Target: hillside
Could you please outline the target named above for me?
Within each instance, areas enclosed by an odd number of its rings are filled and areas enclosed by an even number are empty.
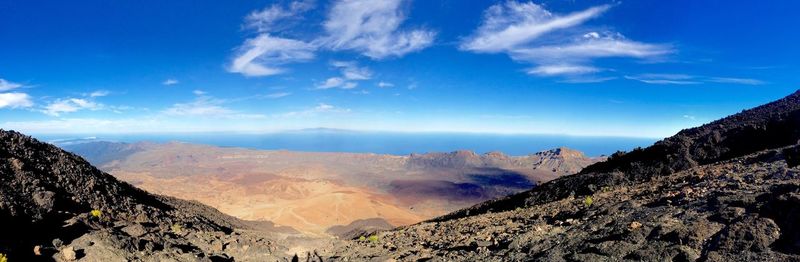
[[[800,261],[800,236],[796,221],[800,207],[800,144],[800,91],[782,99],[699,127],[685,130],[650,147],[612,156],[608,161],[589,166],[577,174],[557,179],[525,192],[494,201],[490,201],[419,224],[381,233],[368,240],[349,243],[332,253],[335,258],[359,260],[369,258],[411,260],[508,261],[542,260],[547,261],[588,261],[611,260],[652,261],[658,260],[693,261]]]
[[[201,204],[147,193],[96,169],[80,157],[16,132],[0,130],[0,217],[3,228],[0,234],[0,252],[8,256],[9,261],[66,260],[83,259],[88,261],[137,260],[145,258],[157,260],[188,260],[211,261],[227,260],[233,257],[270,259],[285,256],[273,253],[280,246],[264,237],[278,237],[276,230],[268,223],[246,222],[221,213],[214,209]]]

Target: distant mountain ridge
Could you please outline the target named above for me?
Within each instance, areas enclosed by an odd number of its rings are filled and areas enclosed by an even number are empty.
[[[430,168],[472,168],[495,167],[511,169],[521,168],[551,172],[561,175],[572,174],[579,171],[584,167],[597,162],[605,160],[606,156],[594,157],[587,157],[582,152],[564,147],[534,153],[529,155],[516,157],[507,155],[501,152],[491,152],[480,155],[471,151],[463,150],[446,153],[437,153],[413,154],[409,155],[407,165],[411,168],[417,168],[421,169]]]
[[[531,260],[560,261],[800,261],[800,228],[797,224],[800,205],[800,90],[776,101],[694,128],[684,130],[649,147],[612,155],[607,161],[590,165],[577,174],[562,177],[515,195],[482,203],[429,221],[397,230],[381,233],[377,237],[394,244],[389,248],[358,242],[347,245],[337,253],[349,259],[372,257],[405,260],[442,260],[473,261],[490,260],[527,261]]]

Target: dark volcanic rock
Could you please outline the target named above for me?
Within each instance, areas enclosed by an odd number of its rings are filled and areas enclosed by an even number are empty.
[[[379,233],[372,241],[356,241],[340,245],[331,258],[342,261],[378,258],[405,261],[431,260],[438,261],[800,261],[800,167],[798,161],[800,130],[800,91],[780,100],[695,128],[685,130],[650,147],[627,153],[617,153],[608,160],[585,168],[578,174],[559,178],[523,193],[484,203],[419,224]]]
[[[383,219],[379,218],[371,218],[369,219],[363,219],[354,221],[347,225],[332,226],[325,232],[341,239],[355,239],[362,236],[366,237],[374,234],[378,232],[388,230],[394,228],[393,226]]]
[[[448,219],[466,216],[467,212],[471,215],[493,211],[511,210],[519,207],[552,201],[575,195],[584,195],[591,194],[606,186],[637,183],[703,165],[727,160],[772,148],[779,148],[797,144],[800,139],[800,90],[782,99],[694,128],[683,130],[674,136],[662,140],[649,147],[626,153],[619,152],[603,162],[596,163],[585,168],[578,174],[561,178],[528,191],[495,201],[491,201],[444,216],[440,219]],[[790,154],[786,159],[792,166],[797,160],[795,155]]]
[[[256,244],[259,241],[241,236],[234,229],[249,229],[248,223],[223,214],[212,208],[193,202],[149,194],[96,169],[81,158],[49,144],[43,143],[19,133],[0,130],[0,234],[0,253],[7,254],[10,261],[22,261],[82,258],[92,261],[139,260],[144,257],[172,260],[207,260],[213,255],[230,257],[220,251],[210,251],[206,247],[212,235],[231,236],[238,242],[250,242],[264,247],[274,246],[269,241]],[[50,257],[43,250],[54,250],[61,252]],[[265,259],[270,254],[269,250],[258,255]],[[34,253],[34,246],[39,246],[39,256]],[[244,253],[235,253],[246,257]]]

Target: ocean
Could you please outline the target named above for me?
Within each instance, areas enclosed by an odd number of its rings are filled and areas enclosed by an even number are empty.
[[[321,152],[344,152],[404,155],[413,153],[448,152],[459,150],[469,150],[479,153],[499,151],[509,155],[520,156],[558,147],[566,147],[582,151],[589,156],[609,155],[619,150],[628,151],[637,147],[645,147],[653,144],[657,139],[649,138],[599,137],[552,135],[518,135],[455,133],[411,133],[332,131],[322,130],[320,131],[300,131],[258,134],[220,133],[123,134],[105,135],[82,134],[78,135],[40,135],[34,137],[59,145],[92,141],[136,142],[142,141],[161,142],[169,142],[173,141],[229,147],[238,147],[255,149]]]

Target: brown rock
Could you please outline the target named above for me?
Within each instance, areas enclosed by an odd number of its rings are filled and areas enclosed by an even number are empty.
[[[74,249],[73,247],[69,246],[62,249],[61,253],[63,257],[66,261],[75,261],[77,258],[77,254]]]

